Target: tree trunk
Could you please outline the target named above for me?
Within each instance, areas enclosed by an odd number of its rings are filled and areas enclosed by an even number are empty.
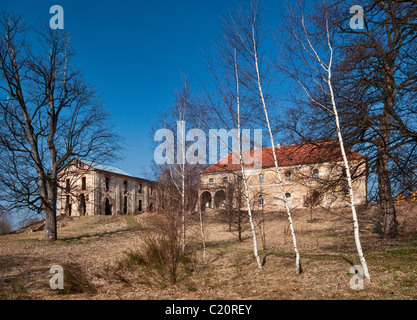
[[[45,241],[57,241],[57,225],[56,221],[57,207],[57,187],[51,186],[49,183],[48,188],[47,202],[48,203],[44,202],[43,208],[45,215]]]
[[[378,189],[380,201],[380,205],[383,222],[383,233],[385,237],[393,238],[398,235],[398,222],[396,218],[395,205],[393,200],[391,187],[388,168],[388,157],[381,154],[378,158],[377,168],[378,182]],[[378,147],[378,149],[385,149],[382,147]]]
[[[383,232],[385,237],[393,238],[398,235],[398,222],[396,218],[395,206],[392,194],[390,177],[389,172],[389,150],[391,135],[391,126],[392,118],[391,116],[394,106],[395,97],[394,90],[395,85],[394,80],[394,69],[393,62],[391,61],[385,64],[385,67],[387,74],[385,78],[384,109],[380,125],[380,136],[377,142],[377,153],[378,157],[377,164],[378,189],[383,220]]]

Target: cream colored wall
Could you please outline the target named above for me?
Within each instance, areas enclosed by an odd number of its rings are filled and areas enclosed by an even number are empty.
[[[291,197],[287,198],[291,208],[299,208],[304,206],[305,197],[313,192],[319,185],[312,175],[314,169],[319,169],[319,179],[332,179],[342,174],[343,163],[325,163],[317,165],[307,165],[287,167],[281,167],[280,171],[283,183],[285,193],[290,193]],[[284,208],[284,203],[281,188],[279,187],[277,174],[275,168],[267,168],[259,170],[246,169],[251,201],[255,208],[259,207],[258,202],[260,193],[264,196],[264,209],[271,210]],[[336,207],[348,205],[348,198],[342,195],[343,185],[336,185],[333,189],[326,192],[320,205],[328,207]],[[236,175],[234,173],[220,173],[202,174],[201,179],[202,187],[199,189],[203,190],[209,183],[210,178],[214,178],[214,184],[209,188],[214,189],[218,186],[223,186],[223,177],[228,177],[230,182]],[[367,195],[366,175],[354,181],[353,184],[356,204],[366,203]],[[292,181],[286,181],[285,174],[287,171],[291,172]],[[264,174],[264,182],[260,184],[259,179],[260,174]],[[358,170],[366,170],[366,163],[363,163]],[[351,162],[351,165],[358,165],[358,162]]]
[[[71,216],[80,216],[80,195],[84,194],[86,202],[86,215],[105,215],[105,203],[108,198],[112,207],[112,215],[119,215],[124,214],[124,197],[127,196],[127,214],[134,214],[139,213],[139,201],[142,200],[142,212],[148,211],[151,203],[155,209],[156,203],[156,195],[157,189],[151,185],[149,181],[131,177],[123,176],[106,172],[91,170],[80,170],[76,166],[70,165],[62,172],[59,183],[58,198],[58,214],[67,214],[67,195],[71,205]],[[66,190],[66,179],[70,179],[70,194]],[[86,177],[86,190],[82,190],[82,178]],[[109,178],[109,190],[106,189],[106,178]],[[142,184],[142,193],[139,192],[139,184]],[[126,191],[124,185],[125,180],[127,183]],[[153,187],[152,194],[150,194],[150,187]]]

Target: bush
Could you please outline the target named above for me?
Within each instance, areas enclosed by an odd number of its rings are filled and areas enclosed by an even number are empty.
[[[64,273],[64,289],[57,291],[61,294],[79,294],[86,293],[95,294],[97,291],[94,285],[90,281],[86,273],[77,265],[72,263],[63,265]]]
[[[147,284],[164,286],[168,283],[175,283],[187,276],[194,270],[194,260],[193,252],[191,245],[187,245],[183,252],[182,245],[181,230],[182,226],[178,215],[174,213],[165,213],[153,216],[151,223],[152,230],[144,239],[144,243],[141,249],[125,252],[123,257],[119,262],[118,270],[126,269],[132,271],[138,267],[140,268],[140,273],[142,282]],[[120,272],[117,276],[120,278]]]

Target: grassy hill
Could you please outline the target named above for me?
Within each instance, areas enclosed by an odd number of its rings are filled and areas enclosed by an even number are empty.
[[[27,232],[0,236],[0,299],[417,299],[417,208],[404,203],[399,209],[401,237],[393,240],[382,239],[375,231],[374,210],[369,208],[360,214],[361,239],[373,282],[365,283],[364,290],[357,291],[350,289],[350,280],[353,275],[349,273],[351,265],[360,265],[356,252],[349,208],[331,212],[316,209],[311,222],[309,210],[295,210],[294,220],[303,269],[303,273],[298,276],[294,274],[295,264],[291,238],[288,232],[285,212],[265,213],[265,241],[261,241],[261,234],[258,228],[260,254],[264,262],[264,269],[259,271],[254,260],[252,240],[248,228],[244,229],[242,242],[238,240],[235,226],[230,230],[218,212],[210,211],[206,213],[205,233],[207,244],[207,259],[203,264],[198,217],[189,218],[187,230],[188,255],[178,261],[178,280],[172,284],[161,265],[152,263],[152,259],[158,260],[159,249],[151,246],[158,232],[153,221],[158,220],[157,214],[146,214],[138,216],[112,216],[68,217],[58,221],[58,242],[48,243],[43,241],[43,232]],[[64,268],[65,290],[51,290],[48,283],[52,276],[49,272],[52,265],[59,265]]]

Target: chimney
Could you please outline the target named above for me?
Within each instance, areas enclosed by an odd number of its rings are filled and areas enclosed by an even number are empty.
[[[282,146],[282,143],[278,143],[277,146],[278,150],[280,150]]]

